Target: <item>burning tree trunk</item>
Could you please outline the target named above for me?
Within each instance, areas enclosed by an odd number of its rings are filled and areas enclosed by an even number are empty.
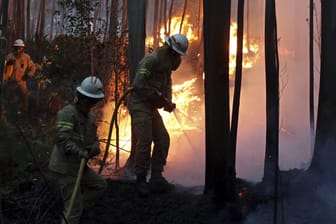
[[[128,55],[128,60],[130,79],[130,83],[132,83],[135,76],[138,63],[143,57],[145,52],[146,22],[146,0],[128,0],[128,23],[129,31],[128,36],[129,40]],[[136,138],[134,134],[133,127],[132,129],[131,152],[128,161],[129,166],[133,166],[135,161],[135,150]]]
[[[336,172],[334,166],[334,162],[336,158],[336,152],[335,148],[336,142],[336,120],[335,116],[336,112],[336,97],[335,93],[336,71],[335,61],[336,55],[336,45],[335,41],[336,37],[336,28],[335,24],[336,18],[336,2],[333,0],[326,0],[321,1],[322,17],[322,36],[321,63],[320,86],[319,102],[318,109],[316,131],[315,148],[310,169],[310,170],[318,172],[319,175],[324,175],[324,177],[330,177],[334,178]]]
[[[277,41],[277,32],[276,17],[275,0],[268,0],[266,3],[265,28],[265,57],[266,79],[266,148],[264,170],[264,178],[263,180],[265,184],[267,192],[275,192],[275,198],[277,198],[278,164],[279,154],[279,65]],[[277,201],[275,200],[275,210],[276,212]],[[274,185],[272,183],[274,179]]]
[[[232,202],[235,196],[234,185],[234,167],[231,167],[232,161],[228,161],[232,158],[232,153],[230,150],[229,131],[230,127],[229,116],[229,45],[231,0],[225,1],[203,1],[204,7],[204,36],[205,88],[205,96],[206,140],[206,154],[205,193],[212,193],[216,204],[221,207],[227,202]]]

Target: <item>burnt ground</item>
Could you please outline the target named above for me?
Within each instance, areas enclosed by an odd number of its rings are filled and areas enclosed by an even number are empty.
[[[211,198],[207,195],[195,194],[195,188],[176,186],[175,190],[166,194],[157,194],[144,198],[138,196],[134,182],[115,180],[108,180],[108,188],[103,198],[92,208],[84,213],[80,223],[85,224],[191,224],[268,224],[276,223],[297,224],[332,224],[336,223],[335,209],[336,205],[336,198],[334,192],[335,184],[317,182],[310,176],[299,170],[282,172],[279,193],[277,213],[277,222],[274,222],[274,201],[272,195],[257,193],[263,188],[259,185],[251,185],[238,179],[238,187],[241,191],[239,200],[235,207],[226,206],[222,209],[216,209]],[[32,175],[25,181],[21,178],[6,189],[1,189],[2,200],[0,217],[3,224],[53,224],[59,223],[62,205],[55,190],[43,180]]]
[[[139,197],[135,189],[135,183],[109,180],[109,187],[104,198],[96,205],[94,209],[85,215],[81,223],[85,224],[98,223],[104,224],[117,223],[123,224],[136,223],[158,224],[156,223],[169,224],[174,223],[178,224],[195,223],[195,224],[208,223],[213,215],[214,208],[209,198],[203,196],[190,193],[190,189],[178,187],[172,192],[164,194],[155,194],[145,198]]]
[[[176,186],[175,191],[165,194],[158,194],[145,198],[139,197],[136,191],[135,183],[131,181],[109,180],[107,192],[95,207],[84,213],[81,224],[102,224],[106,223],[131,224],[220,224],[242,223],[247,224],[273,224],[274,206],[274,197],[270,194],[265,194],[265,187],[260,184],[252,184],[240,179],[237,180],[237,192],[239,192],[239,200],[235,206],[227,206],[217,210],[210,195],[203,195],[199,188]],[[0,224],[57,224],[61,218],[62,202],[57,191],[52,183],[42,173],[39,169],[46,170],[51,144],[45,144],[49,141],[47,138],[30,141],[28,145],[24,138],[13,128],[0,132]],[[314,174],[301,170],[280,171],[277,216],[278,223],[295,224],[336,224],[336,197],[334,192],[336,185],[333,175],[329,180],[318,174]],[[36,166],[36,159],[40,167]]]
[[[102,224],[106,223],[133,224],[155,224],[159,223],[194,224],[209,223],[214,215],[215,210],[211,201],[208,197],[191,193],[191,189],[180,187],[176,187],[175,191],[165,194],[156,194],[145,198],[139,197],[135,189],[135,183],[112,180],[108,180],[108,188],[103,198],[91,209],[85,212],[80,223],[85,224],[90,224],[97,223]],[[3,212],[2,217],[3,223],[8,224],[59,223],[60,215],[62,204],[55,190],[51,188],[43,182],[36,181],[23,183],[9,190],[3,197],[2,210]]]
[[[206,224],[229,223],[243,223],[233,221],[226,208],[220,211],[216,209],[210,197],[202,194],[194,194],[195,188],[190,187],[176,186],[172,192],[164,194],[154,194],[144,198],[139,196],[136,191],[135,182],[129,181],[112,180],[108,180],[108,188],[104,196],[96,205],[96,206],[85,212],[81,220],[80,224],[109,224],[113,223],[122,224]],[[35,223],[48,224],[59,223],[62,205],[59,195],[52,185],[37,177],[33,179],[30,175],[30,181],[23,181],[19,184],[13,185],[7,191],[2,191],[2,211],[1,218],[4,224],[31,224]]]
[[[141,197],[137,194],[134,182],[108,179],[108,188],[103,198],[92,208],[84,213],[80,223],[85,224],[186,224],[274,224],[274,199],[272,195],[261,193],[262,186],[258,184],[253,185],[241,180],[237,179],[237,188],[240,198],[235,206],[227,206],[218,210],[209,196],[201,194],[199,188],[176,186],[174,191],[164,194],[155,194],[145,198]],[[336,185],[332,182],[324,183],[299,170],[281,172],[281,180],[279,192],[277,216],[278,223],[295,224],[336,224],[336,217],[335,213],[336,201],[334,190]],[[2,199],[0,214],[1,224],[53,224],[59,223],[62,205],[59,195],[50,182],[46,182],[36,170],[19,175],[4,187],[0,188]]]

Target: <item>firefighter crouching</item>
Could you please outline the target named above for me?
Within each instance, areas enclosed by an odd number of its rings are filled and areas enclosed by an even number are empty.
[[[64,214],[66,213],[75,184],[80,164],[82,158],[88,160],[100,153],[95,116],[90,111],[95,105],[98,102],[104,98],[103,87],[101,82],[97,77],[89,76],[82,81],[80,86],[77,87],[76,96],[74,104],[70,104],[61,109],[57,114],[56,126],[55,143],[50,159],[49,168],[51,175],[57,182],[60,188],[65,207]],[[94,205],[97,200],[104,194],[107,184],[104,179],[90,168],[85,166],[79,189],[75,199],[73,207],[67,220],[69,224],[75,224],[79,223],[80,218],[83,212]]]

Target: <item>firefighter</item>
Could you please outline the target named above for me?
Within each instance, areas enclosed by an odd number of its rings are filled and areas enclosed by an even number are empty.
[[[152,192],[156,192],[163,193],[171,190],[174,187],[162,175],[168,154],[170,142],[169,134],[158,111],[159,108],[164,108],[165,111],[171,112],[177,107],[172,101],[172,84],[171,73],[178,68],[181,62],[181,56],[185,56],[188,46],[188,39],[182,34],[176,34],[165,38],[165,44],[143,58],[139,63],[136,75],[132,85],[133,90],[130,95],[128,101],[128,108],[130,112],[132,125],[134,129],[136,138],[135,161],[135,169],[137,188],[138,193],[142,196],[146,196]],[[151,166],[149,183],[147,181],[147,173]],[[150,147],[154,143],[152,152]]]
[[[36,69],[34,64],[31,58],[28,54],[24,52],[25,44],[22,39],[16,39],[13,44],[13,52],[8,54],[5,60],[6,62],[5,67],[4,82],[9,88],[6,89],[17,90],[22,96],[20,108],[23,112],[28,112],[28,108],[29,92],[27,88],[27,84],[26,82],[28,78],[34,75]],[[13,91],[15,98],[17,93]]]
[[[90,111],[96,104],[104,98],[103,87],[102,82],[96,77],[90,76],[85,78],[77,88],[74,104],[67,105],[57,113],[56,125],[55,144],[49,162],[49,169],[52,177],[57,181],[64,203],[65,208],[64,213],[66,213],[75,184],[77,175],[79,168],[81,159],[84,158],[87,160],[99,154],[100,150],[97,133],[97,128],[95,122],[95,117]],[[107,184],[105,180],[90,168],[86,165],[74,203],[74,205],[67,220],[69,224],[78,224],[83,211],[93,206],[98,199],[102,196],[105,191]]]

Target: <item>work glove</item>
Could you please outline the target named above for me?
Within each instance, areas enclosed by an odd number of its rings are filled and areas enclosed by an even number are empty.
[[[171,112],[175,109],[176,109],[176,104],[171,102],[172,101],[169,101],[167,100],[164,106],[164,110],[170,113]]]
[[[84,158],[84,159],[88,160],[89,158],[88,153],[85,149],[85,151],[79,150],[77,152],[77,157],[80,159]]]
[[[148,101],[156,108],[160,108],[164,107],[165,103],[165,100],[162,94],[163,93],[161,93],[157,91],[156,91],[148,97]]]
[[[91,145],[86,147],[85,150],[87,150],[88,154],[88,158],[91,158],[99,154],[100,152],[99,144],[95,143]]]

